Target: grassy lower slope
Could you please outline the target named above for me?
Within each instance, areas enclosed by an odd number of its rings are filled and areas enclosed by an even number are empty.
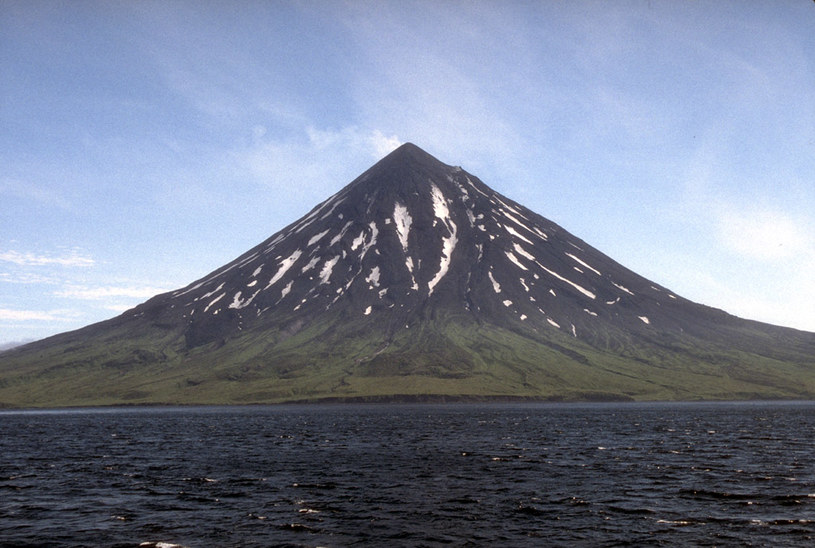
[[[556,400],[659,400],[805,398],[815,397],[815,358],[793,342],[761,352],[762,345],[745,344],[741,350],[689,336],[667,336],[655,332],[652,338],[611,331],[595,338],[593,345],[556,329],[514,329],[475,322],[468,316],[442,315],[393,332],[372,329],[370,323],[346,321],[327,316],[305,327],[247,330],[229,340],[187,350],[182,333],[150,324],[117,324],[100,331],[87,328],[72,338],[64,335],[49,344],[35,345],[36,351],[8,352],[0,357],[0,405],[18,407],[167,403],[172,404],[271,403],[293,401],[445,397],[450,398],[522,398]],[[748,324],[738,334],[748,340],[764,337]]]

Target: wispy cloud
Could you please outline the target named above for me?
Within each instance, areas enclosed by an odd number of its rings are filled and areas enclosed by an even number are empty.
[[[4,178],[0,180],[0,196],[16,198],[37,203],[42,205],[51,206],[66,210],[70,208],[70,203],[57,191],[29,181],[24,182],[17,179]]]
[[[77,314],[69,310],[52,310],[48,311],[38,310],[25,310],[0,308],[0,321],[28,321],[67,322],[72,322],[76,320]]]
[[[731,303],[731,311],[746,317],[808,330],[815,330],[815,286],[811,283],[815,276],[815,231],[813,227],[813,220],[767,206],[758,205],[738,208],[723,206],[717,212],[716,236],[719,243],[733,258],[732,271],[740,270],[750,274],[730,281],[728,293],[722,293]]]
[[[717,229],[717,238],[729,250],[750,259],[762,261],[776,261],[780,259],[794,259],[803,255],[813,254],[814,243],[812,232],[806,229],[805,222],[794,218],[788,213],[767,208],[757,207],[738,209],[727,207],[718,212]]]
[[[300,192],[305,183],[314,194],[313,198],[323,198],[337,190],[338,182],[348,182],[361,171],[369,166],[372,160],[377,160],[401,144],[401,140],[395,134],[388,135],[377,129],[364,129],[352,126],[336,130],[307,127],[296,138],[282,139],[265,139],[264,127],[258,126],[253,129],[257,139],[248,147],[236,150],[231,157],[236,169],[245,172],[257,182],[279,188],[288,188],[290,194]]]
[[[378,130],[374,130],[370,138],[372,144],[377,158],[383,157],[397,148],[402,144],[401,140],[395,135],[387,136]]]
[[[126,311],[132,308],[135,305],[129,304],[108,304],[103,306],[104,309],[118,314]]]
[[[90,267],[95,265],[94,259],[84,254],[77,250],[73,250],[64,255],[47,255],[28,252],[21,252],[14,250],[0,251],[0,261],[7,262],[22,266],[38,266],[57,265],[69,267]]]
[[[28,272],[0,272],[0,283],[27,284],[53,284],[61,282],[61,278],[49,275],[44,275],[40,273]],[[13,270],[26,270],[24,269],[15,269]]]
[[[54,292],[55,296],[63,298],[81,299],[88,300],[99,300],[123,297],[131,299],[146,299],[159,294],[169,291],[170,289],[166,288],[151,286],[130,285],[126,286],[96,286],[98,287],[70,285],[58,290]]]

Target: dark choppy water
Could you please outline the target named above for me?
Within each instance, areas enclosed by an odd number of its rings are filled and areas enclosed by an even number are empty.
[[[315,406],[119,409],[0,413],[0,543],[4,546],[137,546],[142,543],[173,543],[189,546],[384,546],[495,545],[516,546],[711,545],[812,546],[815,538],[815,403],[764,403],[752,404],[445,405]]]

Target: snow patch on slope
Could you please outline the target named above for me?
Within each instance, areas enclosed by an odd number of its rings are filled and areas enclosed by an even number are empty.
[[[221,299],[227,294],[223,293],[217,297],[213,300],[205,307],[204,312],[207,312],[209,308],[219,301]]]
[[[613,285],[619,289],[630,295],[634,296],[634,293],[625,287],[621,285],[614,282],[612,282]]]
[[[352,251],[356,251],[357,248],[364,243],[365,239],[365,234],[363,230],[358,237],[354,239],[352,243],[351,248]]]
[[[373,221],[368,224],[371,230],[371,235],[370,240],[366,241],[363,240],[364,244],[362,250],[361,250],[359,259],[361,260],[374,245],[376,244],[378,235],[378,228],[375,222]]]
[[[239,291],[234,295],[233,300],[233,302],[227,307],[231,309],[236,309],[240,308],[241,304],[241,291]]]
[[[229,306],[228,308],[233,309],[241,309],[247,307],[260,292],[259,290],[254,293],[247,299],[240,299],[242,293],[240,291],[235,294],[233,298],[233,302]],[[292,282],[288,285],[291,286]]]
[[[290,256],[285,259],[279,264],[279,268],[275,275],[271,279],[267,285],[264,289],[267,289],[273,285],[283,277],[286,273],[296,262],[302,254],[302,251],[298,249],[293,252]]]
[[[311,238],[309,240],[307,244],[307,248],[313,245],[318,241],[324,237],[329,231],[331,229],[327,229],[315,235]]]
[[[489,271],[488,272],[488,276],[490,280],[492,283],[494,291],[498,294],[501,293],[501,288],[500,284],[496,281],[491,270]]]
[[[329,246],[333,246],[341,240],[347,231],[348,229],[353,223],[351,220],[344,225],[339,234],[338,234],[331,240]]]
[[[379,287],[380,273],[379,265],[372,268],[372,269],[369,275],[364,280],[369,283],[373,287]]]
[[[531,245],[534,245],[533,242],[522,235],[516,230],[510,226],[508,225],[504,225],[504,229],[512,235],[526,242]]]
[[[506,217],[511,220],[519,226],[531,232],[531,229],[523,222],[509,213],[503,208],[499,208],[499,211]]]
[[[412,219],[406,207],[397,201],[394,207],[393,219],[396,226],[397,233],[404,252],[407,253],[408,247],[408,240],[410,228],[412,223]]]
[[[310,259],[309,263],[308,263],[301,269],[301,273],[304,273],[310,270],[316,266],[320,259],[320,258],[315,256]]]
[[[532,254],[531,254],[526,251],[521,245],[514,241],[513,246],[514,248],[517,253],[534,262],[535,258]]]
[[[528,270],[528,268],[521,263],[518,259],[513,253],[509,251],[505,251],[505,255],[517,266],[523,270]]]
[[[222,282],[217,288],[195,299],[194,302],[199,300],[200,299],[205,299],[210,297],[222,289],[226,282]]]
[[[428,284],[428,295],[432,294],[435,287],[441,279],[445,276],[449,269],[453,252],[457,243],[457,229],[456,225],[450,218],[449,210],[444,196],[439,188],[433,183],[431,187],[435,216],[443,222],[448,229],[450,234],[448,237],[444,237],[442,243],[442,252],[439,270],[434,277]]]
[[[548,269],[538,262],[536,263],[539,267],[552,276],[568,284],[573,287],[581,293],[592,299],[596,299],[596,295],[590,291],[575,283],[560,275],[555,272]]]
[[[471,228],[474,228],[476,223],[476,217],[472,210],[468,208],[466,211],[468,218],[469,224]]]
[[[601,276],[603,274],[596,269],[592,267],[574,255],[570,253],[567,252],[566,255],[584,267],[592,271],[596,274]]]
[[[332,273],[334,267],[339,260],[341,255],[337,255],[326,262],[323,267],[319,275],[321,280],[319,284],[327,284]]]

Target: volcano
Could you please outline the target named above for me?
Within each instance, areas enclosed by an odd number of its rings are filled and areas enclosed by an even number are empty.
[[[447,166],[415,145],[404,144],[297,221],[224,266],[185,287],[156,297],[112,319],[0,353],[0,404],[8,406],[90,405],[132,403],[261,403],[306,401],[490,399],[571,400],[658,400],[812,398],[815,393],[815,334],[742,319],[688,300],[626,268],[552,222],[495,191],[460,167]]]

